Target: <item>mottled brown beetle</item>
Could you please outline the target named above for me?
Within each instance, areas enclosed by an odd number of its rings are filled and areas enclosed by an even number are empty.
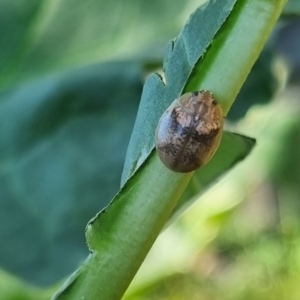
[[[184,173],[194,171],[208,162],[212,157],[219,146],[221,140],[223,129],[223,114],[222,109],[210,91],[205,90],[184,94],[180,98],[175,100],[162,116],[159,122],[156,132],[156,148],[161,161],[171,170]]]

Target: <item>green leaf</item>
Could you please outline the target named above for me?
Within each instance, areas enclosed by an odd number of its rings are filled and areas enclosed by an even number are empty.
[[[149,147],[150,156],[144,155],[145,161],[132,177],[127,181],[123,188],[107,208],[99,213],[88,225],[86,235],[91,254],[85,263],[65,284],[53,299],[100,299],[120,299],[162,228],[169,218],[174,208],[193,174],[178,174],[167,169],[163,166],[155,152]],[[215,93],[226,114],[229,109],[265,43],[285,4],[283,0],[272,1],[268,0],[239,0],[227,20],[221,28],[200,64],[196,64],[196,71],[192,75],[192,81],[188,81],[186,87],[194,87],[196,83],[201,88],[207,88]],[[141,103],[140,110],[145,112],[145,107],[149,108],[144,120],[139,126],[148,126],[147,122],[155,126],[152,115],[159,105],[168,106],[167,100],[171,102],[172,98],[166,99],[162,104],[154,101],[160,95],[155,82],[159,83],[162,88],[161,80],[154,74],[148,81],[149,88],[154,88],[150,97],[150,91],[146,93],[152,102],[152,106],[145,102]],[[145,135],[144,139],[149,143],[153,143],[153,137]],[[177,86],[176,90],[183,91],[185,82],[182,86]],[[184,60],[184,70],[188,69],[188,61]],[[177,71],[171,78],[179,76]],[[202,22],[194,29],[201,28]],[[226,147],[227,151],[232,151],[231,147]],[[140,163],[134,155],[136,163]],[[183,57],[178,56],[179,62]],[[190,39],[196,43],[196,39]],[[169,49],[167,56],[171,53]]]
[[[156,126],[160,117],[174,99],[180,97],[194,67],[210,45],[214,37],[230,13],[236,1],[237,0],[226,0],[222,1],[210,1],[196,10],[192,15],[184,28],[176,40],[169,42],[164,64],[165,79],[163,80],[158,74],[153,74],[149,77],[144,86],[140,107],[136,120],[128,149],[122,177],[122,186],[146,159],[154,147],[154,138]]]
[[[111,63],[82,69],[60,76],[46,78],[1,94],[0,127],[0,210],[1,225],[0,238],[3,242],[0,248],[0,266],[26,280],[39,285],[50,285],[70,273],[88,254],[84,237],[84,228],[88,220],[100,209],[106,206],[119,189],[120,177],[126,149],[135,117],[142,86],[142,75],[139,67],[129,63]]]

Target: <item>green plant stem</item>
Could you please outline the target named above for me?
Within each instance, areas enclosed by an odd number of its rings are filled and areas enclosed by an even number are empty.
[[[146,164],[138,171],[143,173],[138,183],[132,178],[122,191],[108,208],[106,212],[101,214],[100,218],[96,217],[87,227],[87,238],[89,246],[93,253],[75,276],[70,279],[72,285],[62,293],[58,299],[120,299],[124,293],[162,228],[170,216],[191,177],[192,173],[184,175],[170,171],[164,167],[157,156],[153,152]]]
[[[221,104],[225,115],[229,110],[248,75],[252,67],[257,59],[285,5],[288,0],[239,0],[236,5],[233,12],[228,19],[225,25],[217,35],[203,60],[194,70],[193,76],[184,89],[185,92],[201,89],[207,89],[212,91]]]

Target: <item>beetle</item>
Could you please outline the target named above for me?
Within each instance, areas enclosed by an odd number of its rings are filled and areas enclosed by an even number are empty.
[[[212,93],[207,90],[203,90],[190,93],[186,93],[179,98],[175,100],[165,112],[160,119],[156,130],[155,141],[157,152],[164,165],[170,169],[177,172],[185,173],[194,171],[208,162],[212,157],[219,146],[222,135],[224,122],[222,109]]]

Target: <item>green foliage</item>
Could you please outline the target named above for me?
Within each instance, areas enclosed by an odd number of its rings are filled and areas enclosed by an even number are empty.
[[[129,145],[122,176],[122,185],[136,171],[145,160],[154,147],[154,138],[156,126],[160,117],[174,99],[179,98],[188,81],[190,81],[196,76],[191,75],[193,70],[211,43],[217,32],[225,21],[237,0],[227,0],[222,2],[218,1],[211,1],[194,12],[179,36],[168,44],[163,67],[164,73],[164,79],[157,74],[152,74],[146,82],[144,87],[139,110]],[[199,85],[188,90],[191,91],[199,89]],[[200,25],[205,23],[205,27]]]
[[[82,267],[72,276],[53,299],[79,299],[86,296],[93,300],[100,296],[106,299],[119,299],[123,294],[168,218],[191,177],[191,174],[177,174],[166,169],[159,161],[156,155],[150,154],[149,158],[127,182],[124,187],[108,207],[97,215],[89,224],[87,228],[87,240],[91,251],[91,255]],[[252,29],[246,37],[239,28],[246,26],[246,19],[249,23],[249,17],[261,2],[238,2],[226,22],[220,24],[219,34],[216,38],[215,47],[208,51],[203,61],[199,61],[191,77],[191,82],[176,81],[177,90],[183,90],[184,86],[193,87],[198,82],[200,88],[208,86],[210,90],[219,92],[221,103],[226,113],[260,52],[272,26],[276,21],[283,6],[283,1],[270,6],[266,3],[265,9],[269,9],[268,13],[263,13],[256,19]],[[152,149],[146,144],[153,144],[153,140],[154,126],[158,121],[151,113],[159,104],[154,100],[161,97],[159,90],[163,88],[161,78],[154,74],[146,82],[132,139],[129,148],[127,156],[128,170],[125,163],[125,179],[131,175],[147,157]],[[209,2],[208,6],[198,9],[191,17],[180,36],[189,36],[183,41],[195,42],[196,32],[203,20],[203,15],[207,16],[216,2]],[[173,73],[168,73],[168,68],[170,54],[179,56],[176,61],[180,61],[182,56],[176,46],[178,42],[178,49],[183,49],[186,53],[184,57],[188,57],[190,46],[181,47],[181,38],[178,38],[171,50],[167,50],[167,61],[165,65],[166,79],[166,87],[168,83],[168,78],[176,78],[179,70],[171,64]],[[228,64],[219,65],[219,60],[229,62],[228,58],[233,58],[234,55],[239,64],[231,66],[230,77],[223,77],[228,69]],[[188,71],[189,59],[185,59],[182,69]],[[208,69],[208,74],[203,75],[200,71],[203,65]],[[226,9],[220,9],[221,13],[226,17],[231,11]],[[143,136],[146,143],[141,145],[137,140]],[[221,76],[223,80],[221,85],[217,79]],[[170,99],[168,95],[163,95],[164,100]],[[189,26],[198,22],[199,26]],[[160,175],[159,180],[156,174]],[[227,40],[232,42],[227,44]]]
[[[0,64],[1,116],[0,121],[0,210],[1,230],[0,265],[8,271],[36,284],[45,286],[58,281],[71,272],[85,259],[84,264],[69,278],[56,295],[57,299],[100,299],[119,299],[135,274],[162,228],[168,220],[183,211],[223,174],[249,154],[255,140],[225,131],[219,151],[209,164],[192,175],[176,174],[165,169],[153,150],[153,136],[158,118],[174,98],[186,91],[206,88],[212,90],[227,113],[258,56],[284,5],[285,0],[240,0],[210,1],[202,8],[196,10],[178,38],[168,44],[164,62],[165,82],[156,74],[150,75],[145,84],[137,119],[132,134],[122,178],[122,188],[108,207],[96,215],[87,228],[87,241],[92,254],[86,258],[88,252],[83,233],[86,222],[106,205],[118,191],[122,167],[142,88],[143,66],[159,64],[163,49],[169,39],[176,35],[189,14],[199,5],[198,1],[148,1],[136,0],[129,3],[97,1],[33,1],[29,3],[16,0],[10,1],[2,0],[0,4]],[[272,93],[270,70],[271,61],[267,59],[265,66],[268,76],[262,74],[262,63],[258,62],[240,95],[243,108],[253,106],[245,103],[256,94],[258,103],[266,102]],[[5,300],[20,299],[48,299],[57,286],[50,289],[37,289],[2,272],[0,276],[0,298]],[[189,294],[189,288],[200,284],[192,275],[189,279],[172,274],[175,284],[183,291]],[[221,227],[232,218],[231,210],[220,208],[218,213],[211,216],[210,222]],[[265,255],[264,249],[277,249],[275,257],[282,257],[281,248],[267,241],[256,251]],[[232,245],[228,253],[236,251],[236,247],[225,234],[219,249]],[[256,132],[243,128],[241,132],[256,136]],[[204,217],[201,209],[193,221]],[[283,163],[280,170],[284,173],[290,174]],[[281,184],[280,171],[273,176]],[[239,108],[236,116],[240,117],[244,115]],[[257,80],[264,82],[258,90]],[[219,197],[212,196],[213,203]],[[140,293],[137,299],[144,299]]]

